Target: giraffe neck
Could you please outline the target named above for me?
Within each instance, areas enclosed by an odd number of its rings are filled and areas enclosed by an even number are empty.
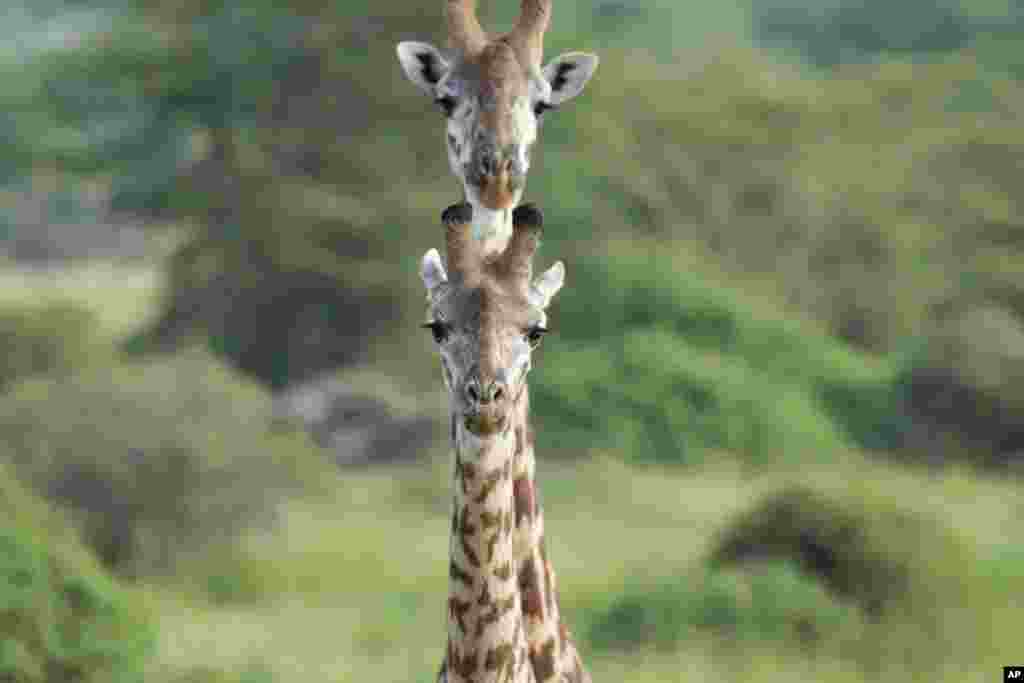
[[[441,678],[449,683],[536,683],[529,661],[523,624],[513,549],[514,504],[512,471],[515,437],[512,420],[505,432],[480,440],[453,416],[453,434],[455,450],[453,512],[450,542],[450,584],[448,606],[448,646]]]
[[[555,574],[547,555],[544,534],[544,516],[539,500],[535,474],[536,468],[533,431],[529,421],[528,395],[525,388],[519,408],[522,412],[516,423],[516,451],[513,461],[515,525],[515,558],[517,565],[518,583],[527,641],[532,666],[538,683],[589,683],[591,679],[585,670],[577,650],[561,617]]]

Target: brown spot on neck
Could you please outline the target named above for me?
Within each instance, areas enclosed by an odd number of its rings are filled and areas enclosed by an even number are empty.
[[[475,650],[467,652],[464,656],[460,656],[453,645],[449,640],[449,668],[460,676],[471,681],[477,670],[478,654]]]
[[[554,675],[556,666],[555,653],[555,640],[550,638],[536,650],[530,653],[531,660],[537,679],[546,681]]]
[[[452,616],[458,625],[460,630],[463,634],[467,633],[467,626],[465,622],[466,615],[473,605],[468,601],[462,601],[453,596],[449,598],[449,609]]]
[[[536,575],[535,564],[531,561],[527,561],[521,566],[518,581],[519,588],[522,595],[522,607],[524,614],[533,618],[543,619],[545,615],[543,598],[540,592],[538,579]]]
[[[513,486],[513,491],[515,510],[515,523],[517,527],[521,524],[524,519],[532,520],[534,515],[534,485],[525,474],[515,480]]]

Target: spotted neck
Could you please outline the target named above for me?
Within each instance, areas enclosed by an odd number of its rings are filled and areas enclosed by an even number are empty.
[[[448,683],[536,683],[530,664],[519,596],[514,551],[514,486],[512,473],[516,436],[513,420],[504,432],[484,439],[475,436],[453,417],[452,432],[455,449],[453,512],[450,541],[450,584],[448,606],[448,642],[445,660],[439,679]]]
[[[561,619],[555,574],[546,552],[543,511],[539,502],[535,473],[534,433],[529,422],[528,396],[525,389],[519,407],[521,414],[515,426],[515,452],[513,460],[513,490],[515,517],[515,558],[517,565],[518,583],[527,641],[532,666],[538,683],[590,683],[591,679],[584,666],[565,624]]]

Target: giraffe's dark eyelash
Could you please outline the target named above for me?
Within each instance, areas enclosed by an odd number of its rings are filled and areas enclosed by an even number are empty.
[[[439,344],[445,342],[450,332],[450,326],[444,322],[438,321],[431,321],[420,326],[431,331],[435,342]]]
[[[539,325],[536,325],[528,329],[525,334],[527,341],[533,346],[539,344],[545,334],[551,331],[547,328]]]
[[[442,109],[447,117],[451,117],[456,105],[456,99],[450,96],[443,96],[436,99],[435,101]]]

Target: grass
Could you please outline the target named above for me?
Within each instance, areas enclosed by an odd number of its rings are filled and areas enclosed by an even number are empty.
[[[784,470],[751,479],[733,460],[697,468],[687,475],[634,467],[606,459],[575,465],[540,464],[552,560],[557,567],[564,610],[595,677],[609,678],[632,664],[633,681],[677,680],[680,671],[695,671],[724,680],[741,680],[745,672],[769,671],[769,680],[813,680],[814,672],[837,670],[841,680],[903,681],[911,664],[936,663],[937,680],[974,680],[1014,653],[1014,607],[1005,597],[1021,589],[1019,565],[1006,565],[1020,530],[992,545],[966,537],[975,566],[959,576],[970,596],[966,605],[939,594],[934,608],[898,614],[872,624],[856,605],[836,598],[825,586],[787,564],[773,565],[765,572],[709,569],[706,562],[722,530],[772,492],[795,480],[828,497],[854,474],[864,483],[845,496],[875,518],[883,536],[891,505],[883,495],[899,491],[902,507],[931,524],[962,531],[987,522],[987,508],[965,515],[968,494],[993,501],[990,507],[1020,511],[1020,494],[1012,485],[953,474],[927,482],[890,467],[864,463],[852,454],[846,467]],[[197,600],[163,602],[161,661],[181,667],[216,661],[236,670],[258,660],[280,680],[356,680],[372,672],[392,680],[422,681],[437,667],[443,643],[447,510],[440,504],[407,499],[405,492],[412,482],[425,478],[442,488],[446,469],[439,464],[425,472],[364,472],[330,479],[330,496],[289,503],[279,529],[248,537],[236,556],[207,560],[203,570],[242,575],[257,586],[236,602],[218,605]],[[915,545],[924,555],[923,573],[963,570],[963,559]],[[939,619],[945,637],[937,644],[922,637],[918,619]],[[615,553],[608,553],[608,538],[615,538]]]
[[[118,339],[131,333],[153,315],[158,296],[161,277],[158,271],[150,265],[131,266],[95,262],[57,269],[34,269],[6,267],[0,269],[0,305],[23,305],[26,301],[38,305],[61,303],[89,310],[95,315],[102,335],[109,340]]]

